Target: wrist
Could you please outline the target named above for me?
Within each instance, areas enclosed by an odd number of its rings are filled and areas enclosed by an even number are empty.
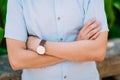
[[[41,40],[37,48],[36,47],[36,52],[41,55],[44,55],[46,53],[46,49],[45,44],[46,46],[46,40]]]
[[[27,48],[33,51],[36,51],[37,46],[38,47],[41,40],[41,39],[34,37],[29,37],[27,43]]]
[[[31,46],[33,50],[33,51],[37,51],[36,50],[39,45],[41,40],[39,39],[37,39],[33,41],[33,46]]]

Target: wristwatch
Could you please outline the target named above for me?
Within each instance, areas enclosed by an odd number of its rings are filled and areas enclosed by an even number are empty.
[[[46,40],[41,40],[39,45],[36,50],[38,54],[43,55],[44,55],[46,50],[45,49]]]

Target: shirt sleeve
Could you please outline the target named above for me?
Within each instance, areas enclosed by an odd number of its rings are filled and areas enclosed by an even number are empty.
[[[96,18],[97,21],[101,22],[101,28],[102,26],[101,32],[108,31],[109,31],[108,28],[108,26],[105,12],[104,7],[104,0],[89,0],[88,3],[87,7],[84,8],[86,8],[85,11],[85,15],[84,24],[85,24],[89,21],[94,18]]]
[[[22,6],[22,4],[21,0],[8,0],[7,13],[6,21],[5,32],[5,36],[4,34],[5,38],[10,38],[18,40],[25,42],[26,42],[27,38],[27,33],[26,24],[24,18]]]

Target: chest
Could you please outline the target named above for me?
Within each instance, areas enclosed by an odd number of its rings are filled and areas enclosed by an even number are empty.
[[[24,0],[23,3],[23,12],[25,17],[25,21],[28,29],[29,34],[33,34],[36,35],[41,34],[45,36],[47,36],[49,34],[53,35],[59,31],[60,33],[60,31],[64,31],[64,34],[66,34],[70,32],[77,31],[82,27],[83,23],[84,15],[83,0]]]

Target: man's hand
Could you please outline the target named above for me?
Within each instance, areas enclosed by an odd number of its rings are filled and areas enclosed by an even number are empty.
[[[80,31],[76,39],[77,41],[80,40],[94,40],[100,35],[101,25],[100,27],[100,22],[96,22],[96,19],[93,19],[86,24],[84,26]]]

